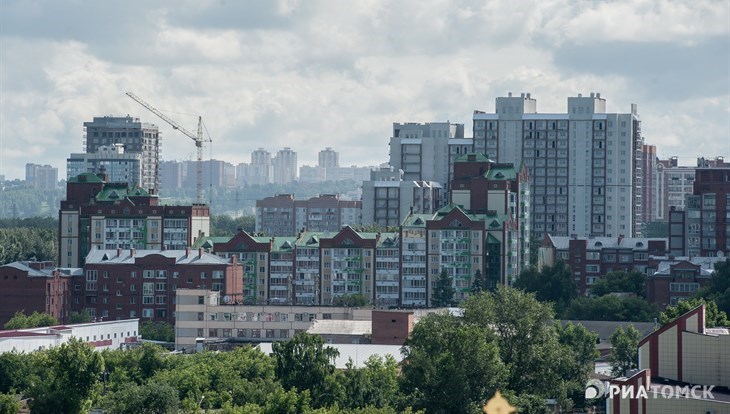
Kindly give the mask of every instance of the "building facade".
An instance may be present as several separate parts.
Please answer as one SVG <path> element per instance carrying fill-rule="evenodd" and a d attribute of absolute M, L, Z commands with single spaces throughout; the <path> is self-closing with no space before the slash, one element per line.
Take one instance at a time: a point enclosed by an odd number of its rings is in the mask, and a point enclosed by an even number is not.
<path fill-rule="evenodd" d="M 131 187 L 143 187 L 142 166 L 142 153 L 125 153 L 123 144 L 116 144 L 112 145 L 100 145 L 95 153 L 72 153 L 67 160 L 67 181 L 81 174 L 88 173 L 98 174 L 101 173 L 105 174 L 109 182 L 120 183 L 126 183 Z"/>
<path fill-rule="evenodd" d="M 31 163 L 27 163 L 25 169 L 25 178 L 26 184 L 33 187 L 33 188 L 45 191 L 51 191 L 56 189 L 58 185 L 58 169 L 48 165 L 43 165 Z"/>
<path fill-rule="evenodd" d="M 19 261 L 0 266 L 0 292 L 2 292 L 2 301 L 0 301 L 0 326 L 4 325 L 13 317 L 16 312 L 21 311 L 28 315 L 34 312 L 47 313 L 63 323 L 68 319 L 71 303 L 71 277 L 80 275 L 81 269 L 66 269 L 56 268 L 52 262 Z"/>
<path fill-rule="evenodd" d="M 715 263 L 719 260 L 725 260 L 720 258 L 700 257 L 670 257 L 651 257 L 653 263 L 647 269 L 647 278 L 646 285 L 647 301 L 655 304 L 659 310 L 663 310 L 668 306 L 675 306 L 681 301 L 691 299 L 696 292 L 710 281 L 714 270 Z"/>
<path fill-rule="evenodd" d="M 98 351 L 109 349 L 110 350 L 122 349 L 126 346 L 140 343 L 138 319 L 128 319 L 78 324 L 54 326 L 15 330 L 0 331 L 0 354 L 7 352 L 16 352 L 20 353 L 55 348 L 67 342 L 72 338 L 77 338 L 85 342 Z"/>
<path fill-rule="evenodd" d="M 335 168 L 339 167 L 339 154 L 330 147 L 326 147 L 326 148 L 318 153 L 318 166 L 324 168 Z"/>
<path fill-rule="evenodd" d="M 433 181 L 420 181 L 404 180 L 404 174 L 402 170 L 397 170 L 389 166 L 370 172 L 370 180 L 362 183 L 362 224 L 374 224 L 385 227 L 399 226 L 410 213 L 423 214 L 434 214 L 444 203 L 444 190 L 440 183 Z"/>
<path fill-rule="evenodd" d="M 305 230 L 327 232 L 336 232 L 346 225 L 355 225 L 361 223 L 361 201 L 341 200 L 338 194 L 325 194 L 305 200 L 296 200 L 292 194 L 279 194 L 256 201 L 256 232 L 274 236 L 294 236 L 300 231 Z"/>
<path fill-rule="evenodd" d="M 227 260 L 199 249 L 195 250 L 142 250 L 118 248 L 114 250 L 92 250 L 87 257 L 83 269 L 83 277 L 74 280 L 73 301 L 72 307 L 76 310 L 86 309 L 92 317 L 108 319 L 139 318 L 144 321 L 149 320 L 163 321 L 173 324 L 175 320 L 175 293 L 178 288 L 204 288 L 220 292 L 231 302 L 242 301 L 243 292 L 241 267 L 235 257 Z"/>
<path fill-rule="evenodd" d="M 553 266 L 559 261 L 565 262 L 570 268 L 581 294 L 586 295 L 590 293 L 591 286 L 604 275 L 610 272 L 635 270 L 645 274 L 652 263 L 650 256 L 662 256 L 667 253 L 668 243 L 666 239 L 660 238 L 633 238 L 619 237 L 615 238 L 601 237 L 564 237 L 547 235 L 542 241 L 538 256 L 538 267 L 547 266 Z"/>
<path fill-rule="evenodd" d="M 209 235 L 210 229 L 210 217 L 208 205 L 176 206 L 160 205 L 157 197 L 140 188 L 130 188 L 127 183 L 107 183 L 104 178 L 87 172 L 67 181 L 67 199 L 62 201 L 59 213 L 59 264 L 63 267 L 81 267 L 87 254 L 96 249 L 134 248 L 139 249 L 183 249 L 192 245 L 198 237 Z"/>
<path fill-rule="evenodd" d="M 287 184 L 297 180 L 298 165 L 297 162 L 297 153 L 287 146 L 283 149 L 278 151 L 276 156 L 273 161 L 274 179 L 274 183 L 281 184 Z"/>
<path fill-rule="evenodd" d="M 547 234 L 566 236 L 572 234 L 602 236 L 634 235 L 640 223 L 642 207 L 643 176 L 641 162 L 643 141 L 636 106 L 632 104 L 631 113 L 606 113 L 606 100 L 599 95 L 568 97 L 567 113 L 545 114 L 537 112 L 537 101 L 528 94 L 510 95 L 496 98 L 495 113 L 475 111 L 473 116 L 474 150 L 497 162 L 526 166 L 530 178 L 532 230 L 536 237 L 540 238 Z M 556 220 L 547 220 L 548 215 L 553 215 Z"/>
<path fill-rule="evenodd" d="M 642 196 L 640 227 L 637 231 L 637 235 L 643 235 L 646 225 L 657 220 L 656 213 L 658 209 L 658 201 L 655 199 L 657 192 L 655 188 L 658 182 L 658 159 L 656 153 L 656 146 L 644 144 L 642 147 L 641 157 L 642 155 L 641 169 L 643 174 L 642 189 L 641 198 Z"/>
<path fill-rule="evenodd" d="M 136 153 L 141 154 L 142 160 L 141 170 L 142 182 L 140 186 L 154 194 L 158 191 L 159 179 L 159 164 L 161 157 L 161 135 L 156 125 L 142 122 L 138 119 L 128 115 L 124 117 L 116 117 L 112 116 L 96 117 L 90 122 L 84 122 L 84 152 L 89 153 L 98 153 L 100 146 L 113 146 L 118 143 L 123 146 L 125 153 Z"/>

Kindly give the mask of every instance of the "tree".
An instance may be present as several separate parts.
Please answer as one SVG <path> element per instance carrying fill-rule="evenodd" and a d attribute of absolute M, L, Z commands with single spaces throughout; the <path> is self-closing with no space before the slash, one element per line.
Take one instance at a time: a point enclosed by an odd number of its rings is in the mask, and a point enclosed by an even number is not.
<path fill-rule="evenodd" d="M 333 299 L 333 306 L 342 306 L 353 307 L 366 306 L 368 303 L 368 298 L 361 294 L 343 294 L 345 295 L 338 296 Z"/>
<path fill-rule="evenodd" d="M 627 370 L 638 368 L 638 346 L 640 337 L 640 333 L 633 325 L 629 325 L 625 331 L 622 327 L 618 327 L 610 337 L 612 348 L 612 352 L 610 358 L 612 369 L 613 376 L 624 376 Z"/>
<path fill-rule="evenodd" d="M 707 300 L 716 302 L 719 310 L 725 312 L 726 314 L 730 314 L 730 258 L 726 258 L 725 260 L 716 262 L 714 266 L 714 272 L 710 281 L 707 285 L 697 293 L 698 297 L 703 298 Z"/>
<path fill-rule="evenodd" d="M 175 335 L 174 328 L 171 324 L 161 321 L 150 321 L 152 320 L 144 322 L 140 327 L 140 334 L 144 339 L 168 342 L 175 342 Z"/>
<path fill-rule="evenodd" d="M 58 325 L 59 321 L 51 315 L 35 311 L 30 315 L 25 315 L 24 311 L 19 311 L 3 326 L 7 330 L 23 329 L 48 326 Z"/>
<path fill-rule="evenodd" d="M 575 320 L 622 321 L 647 322 L 651 321 L 656 317 L 658 313 L 655 306 L 643 299 L 636 297 L 622 297 L 615 295 L 608 295 L 599 297 L 581 297 L 573 300 L 560 316 L 564 319 Z"/>
<path fill-rule="evenodd" d="M 211 236 L 234 236 L 240 229 L 252 234 L 255 230 L 255 216 L 251 215 L 247 215 L 236 217 L 232 217 L 226 214 L 219 214 L 211 216 Z"/>
<path fill-rule="evenodd" d="M 158 414 L 177 413 L 179 404 L 178 393 L 175 388 L 167 384 L 151 381 L 144 385 L 139 385 L 132 383 L 125 383 L 117 390 L 109 395 L 104 405 L 107 411 L 113 414 Z"/>
<path fill-rule="evenodd" d="M 719 310 L 717 304 L 713 301 L 700 298 L 695 298 L 685 301 L 680 301 L 676 306 L 668 306 L 659 316 L 659 322 L 661 325 L 665 325 L 677 319 L 678 317 L 703 304 L 706 306 L 705 315 L 705 324 L 707 328 L 720 327 L 725 327 L 730 326 L 727 314 L 724 312 Z"/>
<path fill-rule="evenodd" d="M 506 386 L 507 369 L 500 359 L 496 343 L 479 326 L 447 313 L 435 313 L 422 318 L 414 328 L 402 351 L 405 358 L 402 368 L 404 389 L 416 408 L 423 408 L 429 413 L 473 412 L 491 396 L 495 390 Z"/>
<path fill-rule="evenodd" d="M 515 288 L 522 289 L 528 292 L 535 293 L 537 299 L 542 302 L 553 302 L 558 311 L 564 309 L 570 301 L 577 297 L 577 286 L 569 268 L 563 261 L 559 261 L 553 266 L 545 266 L 539 271 L 534 267 L 530 267 L 521 273 L 514 285 Z"/>
<path fill-rule="evenodd" d="M 79 312 L 71 312 L 69 316 L 68 323 L 70 324 L 74 324 L 89 323 L 93 321 L 87 309 L 84 309 Z"/>
<path fill-rule="evenodd" d="M 483 279 L 481 270 L 477 270 L 474 275 L 474 280 L 471 287 L 471 293 L 474 294 L 478 294 L 478 293 L 483 291 L 485 287 L 485 284 Z"/>
<path fill-rule="evenodd" d="M 21 411 L 22 405 L 18 396 L 14 394 L 10 394 L 0 393 L 0 414 L 16 414 Z"/>
<path fill-rule="evenodd" d="M 332 400 L 331 396 L 327 395 L 332 386 L 327 380 L 335 373 L 334 359 L 340 354 L 336 349 L 324 346 L 324 341 L 320 336 L 303 333 L 299 333 L 290 340 L 285 342 L 275 342 L 272 346 L 273 354 L 275 361 L 275 370 L 276 376 L 286 390 L 296 389 L 300 391 L 309 389 L 315 406 L 322 406 L 327 400 Z"/>
<path fill-rule="evenodd" d="M 90 405 L 92 392 L 99 383 L 104 367 L 104 363 L 101 354 L 93 350 L 91 346 L 79 339 L 71 338 L 67 343 L 47 351 L 48 365 L 45 377 L 31 387 L 28 395 L 32 398 L 30 406 L 32 413 L 79 413 L 88 409 Z"/>
<path fill-rule="evenodd" d="M 448 274 L 446 269 L 442 269 L 432 295 L 432 306 L 437 307 L 445 307 L 453 305 L 455 290 L 453 287 L 453 279 Z"/>
<path fill-rule="evenodd" d="M 628 271 L 630 272 L 620 271 L 610 272 L 598 279 L 591 287 L 590 291 L 592 295 L 599 296 L 603 296 L 612 293 L 619 293 L 626 292 L 633 293 L 642 298 L 646 298 L 646 278 L 642 273 L 635 270 Z"/>
<path fill-rule="evenodd" d="M 566 385 L 568 397 L 574 405 L 580 406 L 584 406 L 585 402 L 585 383 L 589 380 L 589 375 L 593 370 L 594 363 L 600 355 L 597 349 L 598 335 L 590 331 L 581 325 L 577 324 L 568 323 L 564 326 L 556 322 L 553 326 L 558 337 L 558 340 L 563 350 L 561 354 L 561 359 L 557 361 L 561 367 L 563 377 L 572 379 Z"/>

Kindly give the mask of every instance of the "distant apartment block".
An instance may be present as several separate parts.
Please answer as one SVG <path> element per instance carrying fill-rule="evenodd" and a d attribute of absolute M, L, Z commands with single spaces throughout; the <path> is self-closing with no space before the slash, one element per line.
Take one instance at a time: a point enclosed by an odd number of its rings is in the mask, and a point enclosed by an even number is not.
<path fill-rule="evenodd" d="M 224 161 L 211 159 L 202 161 L 202 169 L 203 187 L 211 186 L 216 187 L 232 187 L 236 186 L 236 167 L 230 163 Z M 183 187 L 190 189 L 196 188 L 196 165 L 197 161 L 184 161 L 183 174 L 184 172 L 183 183 Z"/>
<path fill-rule="evenodd" d="M 44 165 L 29 163 L 27 163 L 25 169 L 25 180 L 26 184 L 36 189 L 44 191 L 51 191 L 56 189 L 58 185 L 58 169 L 49 165 Z"/>
<path fill-rule="evenodd" d="M 370 172 L 370 179 L 362 183 L 362 224 L 375 224 L 381 226 L 398 226 L 410 213 L 423 214 L 434 214 L 444 203 L 444 191 L 440 183 L 433 181 L 405 180 L 403 171 L 389 166 Z"/>
<path fill-rule="evenodd" d="M 637 231 L 643 233 L 646 224 L 653 222 L 657 219 L 656 212 L 659 204 L 655 198 L 657 192 L 656 190 L 658 170 L 658 159 L 656 155 L 656 146 L 643 144 L 641 154 L 641 168 L 643 175 L 642 188 L 641 195 L 642 199 L 641 210 L 641 219 L 640 217 L 641 226 Z"/>
<path fill-rule="evenodd" d="M 554 266 L 557 261 L 562 261 L 569 266 L 581 294 L 589 294 L 591 286 L 605 274 L 615 271 L 628 271 L 635 270 L 645 274 L 648 268 L 652 267 L 650 256 L 662 256 L 667 253 L 668 245 L 667 240 L 662 238 L 630 238 L 621 236 L 617 237 L 568 237 L 546 235 L 541 244 L 538 257 L 538 266 Z"/>
<path fill-rule="evenodd" d="M 356 166 L 344 167 L 339 167 L 303 166 L 299 168 L 299 182 L 312 182 L 339 181 L 349 180 L 359 182 L 370 180 L 370 173 L 376 167 L 360 167 Z"/>
<path fill-rule="evenodd" d="M 88 253 L 96 249 L 134 248 L 139 249 L 183 249 L 192 245 L 198 237 L 210 235 L 210 220 L 209 207 L 205 205 L 180 206 L 170 205 L 160 205 L 158 197 L 141 188 L 130 188 L 127 183 L 108 183 L 103 176 L 86 173 L 70 179 L 67 183 L 66 199 L 62 201 L 59 213 L 59 264 L 63 267 L 81 267 Z"/>
<path fill-rule="evenodd" d="M 90 122 L 84 122 L 84 149 L 86 153 L 98 153 L 101 146 L 113 146 L 120 143 L 123 147 L 125 153 L 136 153 L 141 154 L 142 160 L 141 168 L 142 182 L 140 186 L 154 194 L 158 191 L 159 181 L 159 164 L 161 156 L 161 135 L 156 125 L 142 122 L 138 119 L 128 115 L 124 117 L 116 117 L 112 116 L 96 117 Z"/>
<path fill-rule="evenodd" d="M 176 161 L 162 161 L 160 164 L 160 187 L 166 191 L 178 189 L 182 188 L 183 184 L 183 163 Z"/>
<path fill-rule="evenodd" d="M 67 160 L 67 181 L 81 174 L 87 173 L 91 173 L 95 174 L 102 173 L 106 175 L 109 182 L 122 183 L 128 183 L 130 187 L 143 187 L 142 168 L 142 154 L 138 152 L 125 153 L 123 144 L 118 143 L 113 145 L 102 145 L 97 147 L 97 151 L 93 153 L 72 153 Z"/>
<path fill-rule="evenodd" d="M 537 112 L 537 101 L 528 94 L 510 95 L 496 98 L 495 113 L 475 111 L 473 116 L 474 150 L 497 162 L 526 166 L 530 178 L 532 230 L 536 237 L 548 235 L 566 236 L 572 234 L 602 236 L 634 235 L 641 224 L 642 198 L 643 187 L 641 123 L 634 104 L 629 113 L 606 113 L 606 100 L 593 93 L 587 96 L 568 97 L 567 113 L 546 114 Z"/>
<path fill-rule="evenodd" d="M 675 209 L 670 210 L 670 249 L 672 253 L 690 257 L 699 256 L 705 257 L 726 256 L 730 255 L 730 166 L 725 165 L 720 167 L 698 167 L 695 172 L 692 194 L 685 197 L 685 210 Z"/>
<path fill-rule="evenodd" d="M 278 151 L 276 156 L 273 160 L 274 174 L 274 183 L 281 184 L 287 184 L 296 181 L 298 169 L 297 164 L 297 153 L 292 150 L 288 146 L 283 149 Z"/>
<path fill-rule="evenodd" d="M 245 163 L 238 164 L 236 167 L 236 182 L 238 186 L 251 185 L 266 185 L 274 182 L 274 164 L 270 153 L 262 148 L 259 148 L 251 153 L 251 161 L 249 164 Z"/>
<path fill-rule="evenodd" d="M 339 167 L 339 154 L 330 147 L 328 147 L 318 153 L 318 166 L 325 168 L 335 168 Z"/>
<path fill-rule="evenodd" d="M 338 232 L 344 225 L 355 225 L 361 223 L 361 201 L 340 200 L 339 195 L 323 195 L 305 200 L 295 200 L 293 194 L 282 194 L 256 201 L 256 232 L 274 236 L 291 236 L 302 230 Z"/>

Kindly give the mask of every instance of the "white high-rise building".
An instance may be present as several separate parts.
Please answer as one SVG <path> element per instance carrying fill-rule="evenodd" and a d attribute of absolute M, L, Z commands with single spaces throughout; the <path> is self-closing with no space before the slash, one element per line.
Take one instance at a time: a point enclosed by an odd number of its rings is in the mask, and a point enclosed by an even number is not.
<path fill-rule="evenodd" d="M 520 164 L 524 162 L 530 176 L 533 235 L 541 239 L 545 234 L 558 235 L 633 236 L 639 227 L 641 215 L 643 176 L 641 167 L 643 138 L 640 129 L 640 120 L 634 103 L 629 113 L 606 113 L 606 100 L 598 94 L 568 98 L 567 113 L 546 114 L 537 112 L 537 101 L 528 94 L 496 98 L 495 113 L 473 112 L 474 150 L 498 162 Z"/>
<path fill-rule="evenodd" d="M 339 154 L 330 147 L 326 147 L 325 149 L 320 151 L 318 155 L 318 166 L 325 168 L 334 168 L 339 167 Z"/>
<path fill-rule="evenodd" d="M 296 181 L 297 177 L 297 153 L 292 150 L 288 146 L 283 149 L 278 151 L 276 156 L 273 161 L 274 169 L 274 182 L 278 184 L 287 184 Z"/>

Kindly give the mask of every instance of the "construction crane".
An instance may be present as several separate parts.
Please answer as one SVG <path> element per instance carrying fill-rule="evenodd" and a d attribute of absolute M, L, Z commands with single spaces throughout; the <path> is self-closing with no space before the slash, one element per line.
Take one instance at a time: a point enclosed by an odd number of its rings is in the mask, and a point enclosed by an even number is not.
<path fill-rule="evenodd" d="M 197 135 L 192 133 L 164 114 L 131 92 L 125 94 L 169 124 L 176 130 L 181 132 L 193 140 L 197 148 L 197 154 L 196 191 L 196 204 L 203 204 L 202 181 L 202 169 L 203 147 L 203 133 L 202 116 L 198 117 Z"/>

